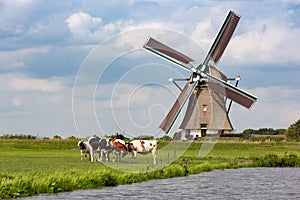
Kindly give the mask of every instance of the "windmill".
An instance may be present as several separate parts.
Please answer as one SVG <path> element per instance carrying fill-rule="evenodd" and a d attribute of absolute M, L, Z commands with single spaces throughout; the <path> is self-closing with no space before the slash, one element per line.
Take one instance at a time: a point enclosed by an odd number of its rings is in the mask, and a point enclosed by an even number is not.
<path fill-rule="evenodd" d="M 185 115 L 185 116 L 180 126 L 181 129 L 188 132 L 195 131 L 204 136 L 207 130 L 217 130 L 218 132 L 226 130 L 230 131 L 233 129 L 229 119 L 228 114 L 232 101 L 233 101 L 249 109 L 257 99 L 255 96 L 237 87 L 237 85 L 239 78 L 236 79 L 236 85 L 229 84 L 226 76 L 220 71 L 216 67 L 239 21 L 240 17 L 230 10 L 215 40 L 203 62 L 197 66 L 193 66 L 193 59 L 173 49 L 150 37 L 149 37 L 143 47 L 148 50 L 188 70 L 192 73 L 189 79 L 184 79 L 186 83 L 181 92 L 171 109 L 159 127 L 166 133 L 168 134 L 185 104 L 189 98 L 189 102 Z M 226 111 L 226 103 L 227 99 L 231 99 L 229 105 Z M 179 87 L 173 79 L 170 79 Z"/>

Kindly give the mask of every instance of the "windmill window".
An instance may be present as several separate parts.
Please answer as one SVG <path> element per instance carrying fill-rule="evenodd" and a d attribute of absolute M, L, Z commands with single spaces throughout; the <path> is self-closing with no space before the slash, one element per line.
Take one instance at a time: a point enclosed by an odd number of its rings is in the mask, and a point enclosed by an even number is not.
<path fill-rule="evenodd" d="M 193 92 L 195 94 L 197 94 L 198 90 L 198 88 L 196 87 Z"/>
<path fill-rule="evenodd" d="M 208 105 L 207 107 L 207 105 L 203 105 L 203 111 L 206 112 L 207 110 Z"/>
<path fill-rule="evenodd" d="M 200 129 L 207 129 L 207 124 L 200 124 Z"/>

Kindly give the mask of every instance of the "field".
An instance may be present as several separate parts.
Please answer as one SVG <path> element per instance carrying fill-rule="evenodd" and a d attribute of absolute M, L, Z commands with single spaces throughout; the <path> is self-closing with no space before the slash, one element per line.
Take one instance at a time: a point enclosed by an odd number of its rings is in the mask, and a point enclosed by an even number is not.
<path fill-rule="evenodd" d="M 259 142 L 224 140 L 219 140 L 211 151 L 204 157 L 199 157 L 199 152 L 204 142 L 199 141 L 190 143 L 175 141 L 168 143 L 164 141 L 159 141 L 160 148 L 158 151 L 157 165 L 153 166 L 153 161 L 151 155 L 138 155 L 138 157 L 133 163 L 129 154 L 119 163 L 99 163 L 101 162 L 92 163 L 86 160 L 80 160 L 80 152 L 76 147 L 77 139 L 63 139 L 59 140 L 49 139 L 15 140 L 0 140 L 0 198 L 10 198 L 35 195 L 42 193 L 52 193 L 82 189 L 95 188 L 99 188 L 107 186 L 114 186 L 120 184 L 129 184 L 146 180 L 182 176 L 218 169 L 246 167 L 300 167 L 300 148 L 299 143 L 263 141 Z"/>

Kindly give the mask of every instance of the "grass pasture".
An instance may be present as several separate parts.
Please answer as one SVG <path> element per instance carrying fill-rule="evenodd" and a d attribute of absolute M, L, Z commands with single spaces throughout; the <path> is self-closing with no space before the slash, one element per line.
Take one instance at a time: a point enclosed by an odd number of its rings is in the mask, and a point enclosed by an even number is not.
<path fill-rule="evenodd" d="M 80 160 L 80 153 L 76 146 L 77 140 L 69 140 L 37 139 L 35 140 L 0 140 L 0 198 L 10 198 L 35 195 L 42 193 L 52 193 L 82 189 L 99 188 L 107 186 L 114 186 L 120 184 L 128 184 L 147 180 L 189 175 L 215 169 L 235 168 L 244 167 L 300 167 L 300 148 L 299 143 L 277 142 L 259 142 L 220 140 L 215 145 L 213 149 L 207 156 L 200 158 L 199 153 L 202 143 L 201 141 L 191 143 L 174 141 L 169 144 L 163 141 L 159 142 L 161 149 L 158 150 L 157 166 L 153 165 L 152 155 L 139 155 L 135 162 L 132 163 L 129 154 L 119 163 L 92 163 L 86 160 Z"/>

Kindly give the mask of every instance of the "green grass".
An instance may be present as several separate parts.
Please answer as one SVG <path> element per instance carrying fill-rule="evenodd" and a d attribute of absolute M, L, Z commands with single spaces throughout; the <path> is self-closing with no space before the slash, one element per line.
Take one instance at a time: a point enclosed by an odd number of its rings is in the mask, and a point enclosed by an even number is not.
<path fill-rule="evenodd" d="M 158 164 L 154 166 L 151 154 L 147 155 L 139 155 L 135 162 L 132 163 L 130 155 L 126 156 L 121 163 L 92 163 L 86 160 L 80 160 L 80 153 L 76 146 L 78 140 L 49 140 L 37 139 L 35 140 L 0 140 L 0 198 L 11 198 L 34 195 L 42 193 L 52 193 L 82 189 L 99 188 L 109 186 L 114 186 L 120 184 L 129 184 L 154 179 L 182 176 L 218 169 L 245 167 L 300 167 L 300 148 L 299 143 L 281 142 L 259 142 L 220 140 L 215 145 L 213 149 L 207 156 L 200 158 L 199 153 L 202 143 L 198 141 L 193 143 L 181 142 L 172 142 L 169 144 L 161 140 L 159 144 L 160 148 L 158 152 Z"/>

